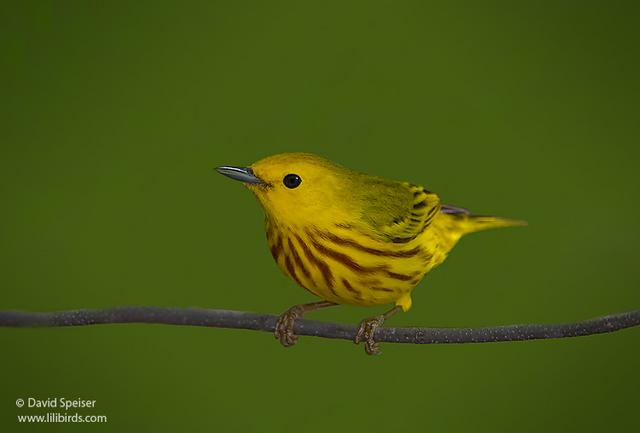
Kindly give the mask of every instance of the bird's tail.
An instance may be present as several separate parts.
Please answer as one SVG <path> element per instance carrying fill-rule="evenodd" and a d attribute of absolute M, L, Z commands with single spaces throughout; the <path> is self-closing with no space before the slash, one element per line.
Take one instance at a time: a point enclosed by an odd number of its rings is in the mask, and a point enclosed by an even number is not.
<path fill-rule="evenodd" d="M 465 234 L 496 228 L 513 227 L 524 226 L 528 225 L 527 221 L 493 216 L 475 215 L 468 215 L 460 221 L 461 230 Z"/>
<path fill-rule="evenodd" d="M 462 235 L 479 231 L 497 228 L 509 227 L 526 226 L 528 222 L 521 220 L 483 215 L 475 215 L 464 209 L 446 205 L 442 205 L 441 212 L 449 217 L 450 222 Z"/>

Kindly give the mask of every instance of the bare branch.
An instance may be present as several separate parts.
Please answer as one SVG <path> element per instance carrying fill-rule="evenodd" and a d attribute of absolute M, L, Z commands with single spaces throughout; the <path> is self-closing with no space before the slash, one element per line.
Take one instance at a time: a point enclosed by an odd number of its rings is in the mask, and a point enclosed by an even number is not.
<path fill-rule="evenodd" d="M 193 308 L 175 308 L 132 306 L 106 309 L 94 309 L 45 312 L 0 311 L 0 327 L 55 327 L 126 323 L 152 323 L 157 324 L 244 329 L 273 332 L 278 316 L 236 311 Z M 567 324 L 529 324 L 476 328 L 379 328 L 375 335 L 376 341 L 383 342 L 425 344 L 496 342 L 575 337 L 612 332 L 640 325 L 640 309 Z M 298 320 L 295 326 L 296 335 L 352 340 L 356 332 L 356 327 L 351 325 L 305 320 Z"/>

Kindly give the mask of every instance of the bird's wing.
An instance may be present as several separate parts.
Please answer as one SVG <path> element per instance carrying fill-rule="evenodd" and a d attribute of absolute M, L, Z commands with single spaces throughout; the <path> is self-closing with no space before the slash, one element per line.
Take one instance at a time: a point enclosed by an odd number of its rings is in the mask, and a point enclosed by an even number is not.
<path fill-rule="evenodd" d="M 426 190 L 421 186 L 408 183 L 394 182 L 376 178 L 367 183 L 376 182 L 367 191 L 363 199 L 362 214 L 361 218 L 368 228 L 368 232 L 373 231 L 375 237 L 388 242 L 405 243 L 414 239 L 428 228 L 431 222 L 440 209 L 440 200 L 437 195 Z"/>

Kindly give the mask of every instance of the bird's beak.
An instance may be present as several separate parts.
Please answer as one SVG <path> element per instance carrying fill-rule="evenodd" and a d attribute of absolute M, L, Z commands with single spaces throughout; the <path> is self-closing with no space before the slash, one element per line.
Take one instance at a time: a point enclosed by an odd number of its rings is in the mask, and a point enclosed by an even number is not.
<path fill-rule="evenodd" d="M 245 183 L 252 184 L 264 184 L 264 181 L 256 176 L 254 174 L 251 168 L 246 167 L 221 166 L 216 168 L 216 171 L 232 179 L 240 181 Z"/>

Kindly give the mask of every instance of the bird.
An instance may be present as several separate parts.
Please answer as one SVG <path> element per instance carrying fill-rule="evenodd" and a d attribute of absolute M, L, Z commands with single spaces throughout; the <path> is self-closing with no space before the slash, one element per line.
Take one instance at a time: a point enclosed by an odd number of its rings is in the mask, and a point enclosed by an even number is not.
<path fill-rule="evenodd" d="M 274 333 L 275 337 L 285 347 L 296 345 L 298 338 L 294 333 L 294 322 L 309 312 L 332 306 L 347 304 L 365 306 L 394 305 L 388 312 L 361 320 L 354 340 L 356 344 L 363 342 L 368 355 L 380 354 L 380 346 L 375 340 L 375 331 L 395 313 L 408 311 L 412 305 L 412 292 L 425 275 L 441 263 L 463 235 L 487 229 L 527 225 L 525 221 L 494 216 L 476 215 L 464 208 L 441 203 L 439 196 L 420 185 L 404 181 L 396 181 L 349 169 L 316 154 L 295 152 L 271 155 L 248 166 L 218 166 L 217 172 L 242 183 L 255 195 L 265 213 L 265 229 L 269 249 L 280 270 L 288 277 L 320 300 L 291 307 L 278 317 Z"/>

